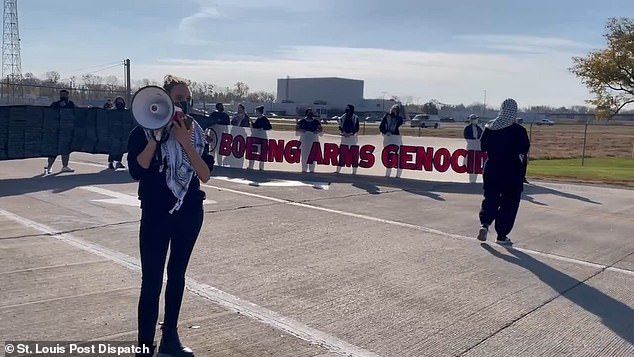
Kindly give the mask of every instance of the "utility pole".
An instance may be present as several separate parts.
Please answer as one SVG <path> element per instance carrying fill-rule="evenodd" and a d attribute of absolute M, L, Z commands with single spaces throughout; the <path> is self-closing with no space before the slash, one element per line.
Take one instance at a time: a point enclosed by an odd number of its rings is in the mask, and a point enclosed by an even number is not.
<path fill-rule="evenodd" d="M 17 95 L 22 98 L 22 88 L 21 84 L 22 76 L 21 67 L 20 42 L 18 20 L 17 0 L 4 0 L 3 28 L 2 55 L 2 79 L 7 78 L 9 88 L 13 96 Z M 16 93 L 16 85 L 20 86 Z"/>
<path fill-rule="evenodd" d="M 129 59 L 125 59 L 124 63 L 125 71 L 125 86 L 126 92 L 125 96 L 126 104 L 127 104 L 129 108 L 131 104 L 131 86 L 130 65 L 130 61 Z"/>

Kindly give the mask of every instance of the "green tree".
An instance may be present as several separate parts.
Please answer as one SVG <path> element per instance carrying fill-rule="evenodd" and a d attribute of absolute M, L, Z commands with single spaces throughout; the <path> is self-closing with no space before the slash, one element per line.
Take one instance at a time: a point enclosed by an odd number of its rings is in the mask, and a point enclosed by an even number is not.
<path fill-rule="evenodd" d="M 611 18 L 606 25 L 607 32 L 603 35 L 607 40 L 607 48 L 589 53 L 586 57 L 573 57 L 574 65 L 570 70 L 579 77 L 595 96 L 593 100 L 587 101 L 596 107 L 597 113 L 600 118 L 611 118 L 629 104 L 634 103 L 634 18 Z"/>
<path fill-rule="evenodd" d="M 425 114 L 434 115 L 438 115 L 438 108 L 434 103 L 430 102 L 426 103 L 425 103 L 422 108 L 422 112 Z"/>

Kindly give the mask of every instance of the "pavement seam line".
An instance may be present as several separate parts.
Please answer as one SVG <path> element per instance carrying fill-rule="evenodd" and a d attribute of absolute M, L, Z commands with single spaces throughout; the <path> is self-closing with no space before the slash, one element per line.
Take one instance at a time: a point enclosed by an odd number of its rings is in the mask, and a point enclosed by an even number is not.
<path fill-rule="evenodd" d="M 307 204 L 308 200 L 300 202 L 283 199 L 226 188 L 205 184 L 201 184 L 201 186 L 219 190 L 262 199 L 293 206 L 305 208 L 336 214 L 387 224 L 420 231 L 442 237 L 477 242 L 476 238 L 441 231 L 433 228 L 402 222 L 349 212 Z M 580 259 L 570 258 L 555 254 L 542 252 L 524 248 L 512 247 L 510 249 L 520 251 L 529 254 L 537 255 L 564 262 L 586 266 L 597 269 L 605 269 L 634 276 L 634 271 L 626 269 L 585 261 Z"/>
<path fill-rule="evenodd" d="M 138 222 L 140 220 L 136 220 L 132 221 L 125 221 L 100 225 L 91 226 L 62 231 L 57 231 L 49 233 L 37 234 L 33 234 L 18 236 L 6 237 L 0 238 L 0 240 L 16 239 L 20 239 L 33 237 L 44 236 L 48 236 L 60 234 L 66 234 L 71 233 L 88 231 L 90 230 L 111 227 Z"/>
<path fill-rule="evenodd" d="M 565 294 L 573 290 L 579 286 L 584 284 L 588 281 L 596 277 L 608 269 L 608 265 L 602 269 L 595 272 L 585 279 L 576 281 L 577 283 L 561 292 L 559 292 L 554 296 L 546 300 L 541 304 L 521 315 L 517 318 L 511 321 L 500 328 L 471 347 L 470 347 L 458 355 L 456 356 L 460 357 L 472 350 L 511 326 L 555 300 L 561 297 L 565 297 Z"/>
<path fill-rule="evenodd" d="M 186 276 L 186 289 L 195 295 L 202 297 L 227 309 L 261 322 L 300 339 L 311 343 L 338 355 L 345 356 L 372 357 L 379 357 L 379 355 L 349 343 L 326 333 L 310 327 L 294 319 L 283 316 L 275 312 L 208 285 L 199 282 Z M 72 246 L 105 258 L 117 264 L 140 274 L 141 269 L 139 260 L 121 252 L 84 240 L 67 233 L 54 234 L 55 230 L 47 226 L 0 208 L 0 214 L 25 226 L 38 230 Z"/>

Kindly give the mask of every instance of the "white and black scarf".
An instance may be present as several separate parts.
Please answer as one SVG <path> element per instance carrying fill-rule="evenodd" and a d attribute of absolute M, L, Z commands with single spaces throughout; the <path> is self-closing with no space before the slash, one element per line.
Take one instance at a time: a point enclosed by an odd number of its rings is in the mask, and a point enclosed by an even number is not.
<path fill-rule="evenodd" d="M 177 199 L 175 206 L 170 210 L 170 214 L 175 211 L 179 210 L 188 191 L 190 182 L 195 172 L 190 160 L 175 137 L 176 136 L 170 135 L 167 140 L 160 144 L 162 157 L 161 158 L 161 165 L 159 171 L 162 172 L 165 168 L 163 163 L 167 163 L 166 178 L 167 185 Z M 193 146 L 198 154 L 201 156 L 204 150 L 205 143 L 203 130 L 194 119 L 192 122 L 192 134 L 191 138 Z M 151 137 L 152 131 L 145 130 L 148 141 Z"/>
<path fill-rule="evenodd" d="M 501 104 L 501 109 L 497 117 L 486 124 L 485 127 L 490 130 L 498 130 L 503 129 L 510 126 L 516 122 L 518 107 L 517 102 L 513 99 L 508 98 Z"/>

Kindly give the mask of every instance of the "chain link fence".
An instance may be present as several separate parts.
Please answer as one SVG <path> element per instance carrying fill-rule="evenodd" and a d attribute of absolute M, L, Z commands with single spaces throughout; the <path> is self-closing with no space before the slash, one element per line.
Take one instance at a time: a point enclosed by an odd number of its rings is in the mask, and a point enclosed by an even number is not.
<path fill-rule="evenodd" d="M 59 92 L 63 89 L 70 91 L 69 97 L 78 107 L 103 107 L 108 99 L 114 100 L 117 96 L 121 96 L 125 98 L 125 90 L 114 86 L 109 89 L 96 89 L 88 88 L 84 86 L 78 87 L 65 86 L 59 83 L 48 85 L 14 84 L 6 82 L 0 82 L 0 105 L 29 105 L 48 106 L 59 99 Z"/>

